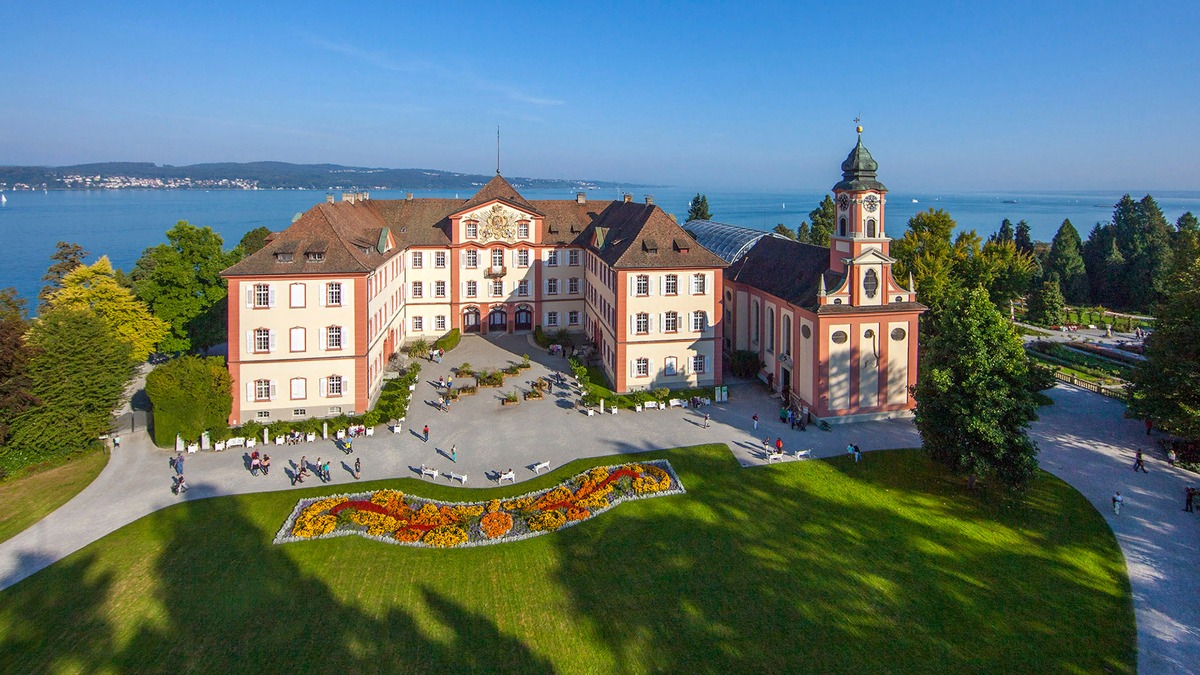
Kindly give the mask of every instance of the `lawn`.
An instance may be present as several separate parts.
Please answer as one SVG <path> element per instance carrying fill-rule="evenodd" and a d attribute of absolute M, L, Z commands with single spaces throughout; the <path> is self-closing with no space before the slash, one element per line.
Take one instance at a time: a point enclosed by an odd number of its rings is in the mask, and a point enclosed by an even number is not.
<path fill-rule="evenodd" d="M 829 673 L 1136 672 L 1135 624 L 1124 560 L 1105 521 L 1079 493 L 1049 474 L 1041 474 L 1022 508 L 994 495 L 967 493 L 963 484 L 913 450 L 868 453 L 857 466 L 849 457 L 742 469 L 722 444 L 638 454 L 669 459 L 689 493 L 627 503 L 573 528 L 521 542 L 461 550 L 416 549 L 349 537 L 275 546 L 269 543 L 300 495 L 330 494 L 335 487 L 190 501 L 144 517 L 0 594 L 0 672 L 146 671 L 165 672 L 567 672 L 802 672 Z M 575 462 L 520 486 L 479 490 L 436 486 L 409 479 L 363 483 L 362 489 L 388 486 L 435 499 L 511 496 L 552 484 L 587 467 L 622 460 L 608 457 Z"/>
<path fill-rule="evenodd" d="M 0 485 L 0 542 L 6 541 L 29 527 L 64 504 L 89 485 L 100 473 L 107 463 L 109 455 L 104 451 L 95 451 L 84 455 L 76 456 L 60 465 L 49 468 L 32 467 Z"/>

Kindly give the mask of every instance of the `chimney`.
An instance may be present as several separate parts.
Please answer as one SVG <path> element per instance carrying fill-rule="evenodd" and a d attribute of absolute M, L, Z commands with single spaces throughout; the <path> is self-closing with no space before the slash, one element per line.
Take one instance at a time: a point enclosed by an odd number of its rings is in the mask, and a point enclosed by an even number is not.
<path fill-rule="evenodd" d="M 648 205 L 653 205 L 654 203 L 653 195 L 645 195 L 645 204 Z"/>
<path fill-rule="evenodd" d="M 369 200 L 369 192 L 365 191 L 361 193 L 361 200 L 364 201 Z"/>
<path fill-rule="evenodd" d="M 631 203 L 632 201 L 632 195 L 628 194 L 624 194 L 624 203 Z"/>
<path fill-rule="evenodd" d="M 579 204 L 586 204 L 586 194 L 583 192 L 576 192 L 576 202 Z"/>
<path fill-rule="evenodd" d="M 335 197 L 333 194 L 330 194 L 326 195 L 326 202 L 332 205 L 335 201 Z"/>
<path fill-rule="evenodd" d="M 409 192 L 408 192 L 405 197 L 406 201 L 412 201 L 413 199 L 413 193 Z"/>
<path fill-rule="evenodd" d="M 354 199 L 354 193 L 348 192 L 342 192 L 342 202 L 348 202 L 353 203 Z"/>

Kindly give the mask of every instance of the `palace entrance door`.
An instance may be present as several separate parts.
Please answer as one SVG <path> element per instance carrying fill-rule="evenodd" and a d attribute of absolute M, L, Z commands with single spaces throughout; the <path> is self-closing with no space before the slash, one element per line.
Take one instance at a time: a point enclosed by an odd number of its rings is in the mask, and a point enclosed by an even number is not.
<path fill-rule="evenodd" d="M 476 333 L 480 331 L 480 311 L 476 308 L 469 308 L 464 311 L 462 324 L 463 328 L 463 332 L 474 332 Z"/>
<path fill-rule="evenodd" d="M 489 332 L 507 332 L 507 312 L 502 308 L 493 308 L 489 315 Z"/>
<path fill-rule="evenodd" d="M 517 309 L 515 316 L 515 330 L 532 330 L 533 326 L 533 315 L 531 310 L 527 307 L 522 307 Z"/>

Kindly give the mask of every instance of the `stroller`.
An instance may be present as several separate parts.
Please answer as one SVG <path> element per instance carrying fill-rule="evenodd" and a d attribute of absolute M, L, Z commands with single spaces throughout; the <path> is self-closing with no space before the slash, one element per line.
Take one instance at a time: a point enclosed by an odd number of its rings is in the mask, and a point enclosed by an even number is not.
<path fill-rule="evenodd" d="M 188 487 L 184 478 L 181 474 L 177 476 L 173 477 L 173 484 L 171 489 L 174 494 L 180 495 L 188 490 Z"/>

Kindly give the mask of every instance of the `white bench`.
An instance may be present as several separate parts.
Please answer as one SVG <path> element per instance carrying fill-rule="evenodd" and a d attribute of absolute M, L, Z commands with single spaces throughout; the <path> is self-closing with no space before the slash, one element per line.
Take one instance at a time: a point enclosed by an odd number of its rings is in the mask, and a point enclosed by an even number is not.
<path fill-rule="evenodd" d="M 681 399 L 670 399 L 668 403 L 670 407 L 686 407 Z"/>
<path fill-rule="evenodd" d="M 219 452 L 225 450 L 227 445 L 226 441 L 217 441 L 214 445 L 214 450 Z"/>
<path fill-rule="evenodd" d="M 775 452 L 770 452 L 767 457 L 768 464 L 774 461 L 782 461 L 784 457 L 784 453 L 781 451 L 777 451 Z"/>
<path fill-rule="evenodd" d="M 245 442 L 245 447 L 250 448 L 256 447 L 257 443 L 257 437 L 248 437 Z"/>
<path fill-rule="evenodd" d="M 550 461 L 546 461 L 535 464 L 534 467 L 535 474 L 538 474 L 542 469 L 549 471 L 549 467 Z"/>
<path fill-rule="evenodd" d="M 422 477 L 428 476 L 436 479 L 440 473 L 436 470 L 425 467 L 423 464 L 420 469 L 420 473 Z"/>
<path fill-rule="evenodd" d="M 465 485 L 467 481 L 467 474 L 457 474 L 451 471 L 448 475 L 451 481 L 458 480 L 463 485 Z"/>
<path fill-rule="evenodd" d="M 810 459 L 812 450 L 810 449 L 806 449 L 804 450 L 798 451 L 794 454 L 797 460 L 802 459 Z"/>
<path fill-rule="evenodd" d="M 658 409 L 658 403 L 654 401 L 649 401 L 644 404 L 644 409 Z"/>
<path fill-rule="evenodd" d="M 501 474 L 497 480 L 498 484 L 506 479 L 515 484 L 515 472 L 511 470 Z"/>

